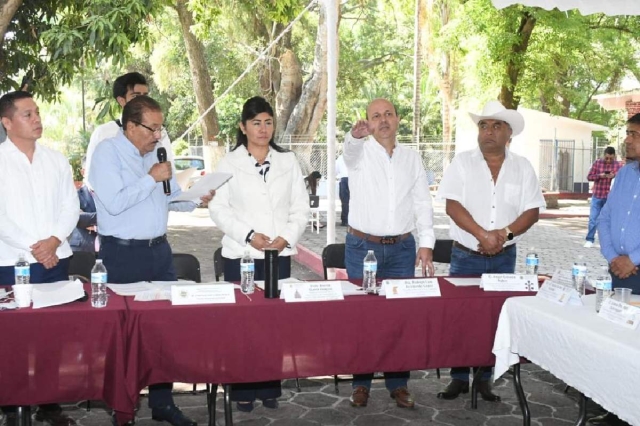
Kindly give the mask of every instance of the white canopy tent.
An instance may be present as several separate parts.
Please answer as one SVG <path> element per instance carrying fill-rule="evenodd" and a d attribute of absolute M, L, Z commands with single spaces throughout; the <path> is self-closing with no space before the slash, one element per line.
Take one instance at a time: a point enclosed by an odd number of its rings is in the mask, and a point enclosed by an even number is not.
<path fill-rule="evenodd" d="M 520 4 L 526 6 L 543 8 L 549 10 L 556 8 L 562 11 L 577 9 L 584 15 L 598 13 L 602 13 L 613 16 L 618 15 L 640 15 L 640 1 L 636 0 L 491 0 L 496 8 L 501 9 L 516 4 Z"/>

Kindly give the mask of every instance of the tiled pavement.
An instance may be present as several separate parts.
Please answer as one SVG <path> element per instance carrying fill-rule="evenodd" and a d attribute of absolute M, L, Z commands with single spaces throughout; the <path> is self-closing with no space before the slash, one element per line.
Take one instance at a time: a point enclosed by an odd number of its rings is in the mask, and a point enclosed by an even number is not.
<path fill-rule="evenodd" d="M 477 410 L 470 409 L 470 395 L 464 395 L 454 401 L 437 400 L 436 393 L 448 384 L 447 370 L 443 369 L 441 379 L 437 379 L 434 370 L 413 372 L 410 388 L 417 402 L 415 410 L 398 409 L 388 395 L 382 383 L 375 383 L 368 408 L 350 408 L 348 400 L 350 388 L 348 383 L 340 383 L 339 394 L 335 394 L 332 379 L 328 378 L 301 380 L 301 392 L 297 392 L 294 381 L 285 381 L 279 410 L 269 410 L 259 405 L 252 413 L 234 412 L 234 423 L 246 426 L 330 425 L 385 426 L 405 425 L 410 426 L 426 425 L 513 426 L 523 424 L 511 378 L 506 375 L 495 382 L 495 391 L 503 397 L 501 404 L 479 401 Z M 542 219 L 519 243 L 518 264 L 522 266 L 526 247 L 535 246 L 541 260 L 541 272 L 552 272 L 556 267 L 569 268 L 576 255 L 584 255 L 590 269 L 602 263 L 598 248 L 586 249 L 582 248 L 587 218 Z M 569 425 L 574 424 L 578 411 L 575 391 L 564 392 L 564 384 L 538 366 L 532 364 L 523 366 L 522 378 L 532 413 L 532 424 L 542 426 Z M 175 252 L 194 253 L 200 260 L 204 282 L 213 280 L 212 252 L 220 245 L 221 232 L 212 226 L 206 210 L 200 209 L 190 214 L 172 214 L 170 220 L 170 240 Z M 91 411 L 87 412 L 84 403 L 65 405 L 65 410 L 82 426 L 109 425 L 108 409 L 99 402 L 93 402 Z M 187 414 L 203 425 L 207 424 L 206 398 L 202 392 L 195 395 L 188 393 L 174 396 L 177 402 Z M 326 243 L 326 232 L 312 233 L 308 229 L 300 243 L 318 255 Z M 448 221 L 441 206 L 436 205 L 435 224 L 437 238 L 447 238 Z M 142 426 L 160 424 L 150 419 L 150 412 L 143 397 L 137 423 Z M 293 275 L 303 278 L 315 278 L 314 274 L 304 267 L 295 266 Z M 219 395 L 217 403 L 217 425 L 223 425 L 222 401 Z M 337 242 L 344 241 L 345 228 L 337 227 Z M 588 214 L 588 207 L 579 204 L 572 209 Z M 446 274 L 446 265 L 439 265 L 437 273 Z M 180 385 L 181 390 L 189 390 L 191 385 Z M 596 413 L 597 408 L 591 404 L 589 412 Z"/>

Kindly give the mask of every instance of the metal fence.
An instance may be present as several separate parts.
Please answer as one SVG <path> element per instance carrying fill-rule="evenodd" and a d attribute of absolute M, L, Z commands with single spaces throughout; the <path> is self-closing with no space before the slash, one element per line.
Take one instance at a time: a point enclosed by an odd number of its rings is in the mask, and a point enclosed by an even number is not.
<path fill-rule="evenodd" d="M 544 191 L 564 191 L 580 193 L 589 193 L 589 183 L 587 179 L 588 171 L 595 160 L 603 155 L 604 150 L 609 144 L 608 140 L 594 138 L 587 147 L 584 143 L 576 144 L 575 140 L 546 139 L 540 140 L 539 167 L 539 182 Z"/>
<path fill-rule="evenodd" d="M 441 139 L 430 137 L 421 138 L 418 143 L 410 138 L 405 138 L 399 137 L 398 142 L 405 146 L 413 149 L 419 152 L 421 158 L 429 180 L 429 184 L 436 184 L 441 180 L 443 172 L 453 158 L 455 151 L 455 147 L 454 143 L 445 143 Z M 311 140 L 293 137 L 286 140 L 280 140 L 279 145 L 296 153 L 299 162 L 304 175 L 307 175 L 314 171 L 319 171 L 325 178 L 327 174 L 328 162 L 326 141 L 315 140 Z M 342 155 L 343 145 L 341 142 L 336 144 L 336 156 Z M 231 148 L 227 143 L 227 151 Z"/>
<path fill-rule="evenodd" d="M 602 155 L 604 148 L 608 145 L 608 141 L 595 139 L 586 147 L 578 147 L 575 140 L 562 140 L 546 139 L 539 141 L 539 161 L 538 166 L 540 183 L 543 190 L 551 191 L 588 192 L 588 184 L 586 176 L 592 163 Z M 418 141 L 410 137 L 399 137 L 398 142 L 417 151 L 420 155 L 429 180 L 429 185 L 438 184 L 442 178 L 444 172 L 453 159 L 455 152 L 455 142 L 445 142 L 439 137 L 424 136 Z M 290 137 L 280 141 L 279 145 L 296 153 L 304 175 L 308 175 L 313 171 L 319 171 L 325 178 L 327 174 L 327 148 L 326 141 L 299 137 Z M 200 155 L 201 145 L 190 146 L 190 154 L 195 155 Z M 336 156 L 342 154 L 343 146 L 341 141 L 336 144 Z M 236 142 L 228 140 L 225 149 L 229 151 Z"/>

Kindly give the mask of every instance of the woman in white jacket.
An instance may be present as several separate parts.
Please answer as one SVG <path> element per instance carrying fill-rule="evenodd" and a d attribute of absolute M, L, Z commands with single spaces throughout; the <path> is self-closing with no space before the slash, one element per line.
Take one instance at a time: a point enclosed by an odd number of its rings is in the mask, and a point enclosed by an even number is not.
<path fill-rule="evenodd" d="M 216 171 L 232 173 L 233 177 L 216 192 L 216 196 L 209 204 L 210 215 L 215 223 L 225 234 L 222 240 L 222 255 L 224 259 L 224 276 L 226 281 L 240 281 L 240 261 L 247 249 L 255 262 L 255 280 L 264 280 L 264 248 L 277 248 L 279 252 L 279 279 L 290 277 L 290 256 L 296 254 L 296 244 L 306 228 L 309 216 L 309 198 L 299 164 L 294 153 L 277 146 L 273 139 L 275 125 L 273 110 L 270 104 L 262 97 L 253 97 L 245 102 L 237 135 L 237 145 L 220 162 Z M 280 381 L 251 383 L 232 386 L 231 399 L 238 402 L 237 406 L 240 411 L 252 411 L 254 399 L 261 399 L 266 408 L 278 407 L 277 399 L 281 394 Z"/>

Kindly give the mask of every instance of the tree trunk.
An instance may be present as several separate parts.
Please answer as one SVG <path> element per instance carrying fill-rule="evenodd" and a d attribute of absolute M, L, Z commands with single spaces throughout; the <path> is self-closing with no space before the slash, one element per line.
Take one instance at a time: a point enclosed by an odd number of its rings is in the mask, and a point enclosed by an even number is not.
<path fill-rule="evenodd" d="M 319 2 L 319 20 L 316 40 L 314 64 L 309 78 L 302 87 L 302 93 L 288 121 L 281 124 L 286 126 L 282 138 L 298 137 L 303 140 L 311 141 L 315 136 L 316 131 L 325 112 L 327 99 L 326 95 L 327 89 L 327 39 L 326 16 L 326 2 Z M 285 104 L 290 101 L 287 97 L 283 95 L 281 103 Z M 337 8 L 339 13 L 339 2 L 331 2 Z"/>
<path fill-rule="evenodd" d="M 2 46 L 5 36 L 7 30 L 16 12 L 21 5 L 24 0 L 0 0 L 0 46 Z"/>
<path fill-rule="evenodd" d="M 297 58 L 292 50 L 287 49 L 282 55 L 279 60 L 280 64 L 280 89 L 277 94 L 276 101 L 276 112 L 277 122 L 284 124 L 277 127 L 276 140 L 284 133 L 286 122 L 287 124 L 295 107 L 301 96 L 303 83 L 301 66 Z"/>
<path fill-rule="evenodd" d="M 421 104 L 421 83 L 422 47 L 423 43 L 421 43 L 422 26 L 422 22 L 424 19 L 424 11 L 422 9 L 424 5 L 424 0 L 415 0 L 414 13 L 414 65 L 413 110 L 413 138 L 418 144 L 420 141 L 421 115 L 420 102 Z"/>
<path fill-rule="evenodd" d="M 180 22 L 191 73 L 193 86 L 199 113 L 202 114 L 214 103 L 214 98 L 211 79 L 208 69 L 204 53 L 204 46 L 195 36 L 191 31 L 193 23 L 193 16 L 187 7 L 187 0 L 177 0 L 175 6 Z M 219 129 L 217 114 L 214 107 L 204 118 L 201 123 L 203 136 L 205 144 L 215 144 Z M 223 147 L 223 141 L 218 139 L 217 144 Z"/>
<path fill-rule="evenodd" d="M 424 6 L 425 21 L 423 35 L 423 42 L 427 51 L 427 58 L 426 62 L 440 90 L 441 106 L 442 136 L 442 170 L 446 169 L 450 162 L 452 155 L 453 147 L 451 143 L 453 139 L 452 131 L 453 127 L 452 122 L 453 101 L 454 97 L 453 92 L 454 90 L 451 61 L 452 60 L 450 51 L 446 50 L 440 52 L 435 48 L 434 38 L 438 34 L 439 29 L 447 25 L 450 18 L 450 6 L 447 0 L 423 0 Z"/>
<path fill-rule="evenodd" d="M 500 102 L 508 109 L 517 109 L 520 99 L 515 94 L 517 88 L 518 80 L 521 72 L 525 67 L 523 58 L 526 53 L 531 35 L 536 23 L 536 18 L 532 16 L 529 12 L 524 12 L 521 18 L 519 27 L 517 33 L 519 41 L 513 44 L 511 48 L 511 53 L 508 59 L 505 72 L 508 79 L 508 84 L 503 84 L 501 90 L 499 97 Z"/>

